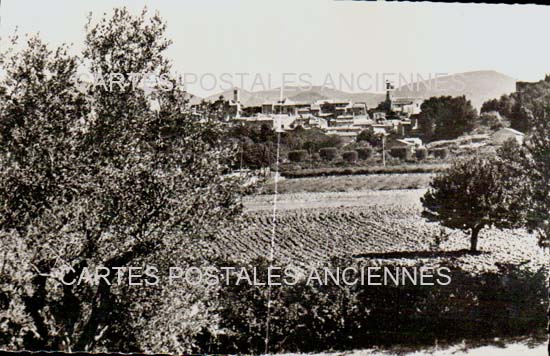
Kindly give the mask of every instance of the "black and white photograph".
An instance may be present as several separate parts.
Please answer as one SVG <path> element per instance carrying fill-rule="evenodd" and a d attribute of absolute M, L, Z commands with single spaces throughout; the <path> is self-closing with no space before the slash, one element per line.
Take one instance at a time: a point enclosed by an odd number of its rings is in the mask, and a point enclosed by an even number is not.
<path fill-rule="evenodd" d="M 251 0 L 0 0 L 0 351 L 16 354 L 27 352 L 225 355 L 229 354 L 335 356 L 550 356 L 550 47 L 544 39 L 550 32 L 550 5 L 324 0 L 281 1 Z"/>

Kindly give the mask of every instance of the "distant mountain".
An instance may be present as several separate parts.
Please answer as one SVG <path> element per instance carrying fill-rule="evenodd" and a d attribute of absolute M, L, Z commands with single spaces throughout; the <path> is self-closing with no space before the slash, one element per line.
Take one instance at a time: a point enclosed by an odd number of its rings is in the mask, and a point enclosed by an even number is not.
<path fill-rule="evenodd" d="M 418 97 L 426 99 L 433 96 L 457 96 L 464 95 L 471 101 L 473 106 L 479 109 L 486 100 L 498 98 L 502 95 L 515 91 L 515 79 L 495 71 L 475 71 L 440 77 L 403 85 L 395 90 L 394 97 Z M 352 93 L 320 86 L 313 86 L 308 88 L 296 87 L 289 87 L 285 88 L 283 96 L 292 100 L 303 102 L 314 102 L 318 100 L 333 99 L 350 100 L 354 102 L 365 102 L 369 108 L 375 107 L 385 99 L 385 94 L 368 92 Z M 252 92 L 240 88 L 240 101 L 245 106 L 258 106 L 262 104 L 279 100 L 280 96 L 280 88 Z M 233 89 L 209 96 L 203 99 L 208 101 L 216 101 L 221 95 L 226 99 L 233 99 Z M 199 103 L 203 98 L 194 97 L 190 103 Z"/>
<path fill-rule="evenodd" d="M 320 86 L 302 87 L 292 87 L 286 87 L 283 93 L 284 97 L 294 101 L 305 102 L 311 103 L 318 100 L 333 99 L 350 100 L 354 102 L 366 102 L 368 107 L 374 107 L 385 98 L 385 94 L 375 93 L 351 93 Z M 244 89 L 240 89 L 240 101 L 245 106 L 258 106 L 264 103 L 268 103 L 276 101 L 280 99 L 280 87 L 274 89 L 251 92 Z M 233 99 L 233 89 L 214 94 L 203 99 L 207 101 L 216 101 L 221 95 L 226 99 Z M 195 97 L 191 100 L 191 104 L 200 102 L 203 98 Z"/>
<path fill-rule="evenodd" d="M 504 94 L 508 94 L 515 91 L 515 87 L 516 79 L 510 77 L 495 71 L 476 71 L 438 77 L 437 79 L 432 78 L 424 81 L 417 82 L 411 85 L 405 85 L 395 90 L 394 97 L 420 97 L 426 99 L 435 96 L 459 96 L 464 95 L 471 101 L 473 106 L 479 110 L 484 102 L 490 99 L 497 98 Z"/>

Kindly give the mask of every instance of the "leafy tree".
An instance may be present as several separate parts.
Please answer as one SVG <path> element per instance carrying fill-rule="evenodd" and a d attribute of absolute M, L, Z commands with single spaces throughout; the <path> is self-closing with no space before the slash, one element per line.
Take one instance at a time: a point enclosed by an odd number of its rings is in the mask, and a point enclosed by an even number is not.
<path fill-rule="evenodd" d="M 547 87 L 546 92 L 538 92 L 538 98 L 532 105 L 532 115 L 526 116 L 529 120 L 528 125 L 531 129 L 525 146 L 519 147 L 515 140 L 511 140 L 502 147 L 498 154 L 510 165 L 520 166 L 517 170 L 517 176 L 528 182 L 528 190 L 524 197 L 525 205 L 516 210 L 516 214 L 522 214 L 526 211 L 525 225 L 531 231 L 535 231 L 539 238 L 539 245 L 543 248 L 550 248 L 550 97 L 548 97 L 550 78 L 548 75 L 540 86 Z M 548 322 L 547 331 L 550 333 L 550 305 L 547 311 Z M 548 345 L 550 351 L 550 338 Z"/>
<path fill-rule="evenodd" d="M 327 161 L 331 161 L 337 158 L 338 152 L 338 150 L 334 147 L 328 147 L 320 149 L 319 154 L 322 159 Z"/>
<path fill-rule="evenodd" d="M 297 150 L 295 151 L 291 151 L 288 153 L 288 157 L 289 161 L 294 162 L 302 162 L 305 160 L 306 160 L 308 152 L 305 150 Z"/>
<path fill-rule="evenodd" d="M 526 189 L 525 180 L 516 174 L 516 170 L 501 159 L 476 157 L 454 162 L 449 170 L 436 176 L 430 184 L 430 188 L 421 200 L 424 207 L 422 215 L 430 221 L 438 222 L 449 228 L 462 230 L 470 233 L 470 251 L 477 252 L 479 233 L 485 227 L 508 228 L 519 226 L 524 220 L 524 214 L 520 213 L 523 202 L 522 198 Z"/>
<path fill-rule="evenodd" d="M 509 95 L 504 94 L 498 99 L 492 99 L 485 102 L 482 106 L 480 112 L 481 114 L 489 112 L 494 111 L 498 112 L 502 117 L 509 119 L 514 116 L 514 108 L 516 105 L 518 100 L 517 93 L 513 93 Z"/>
<path fill-rule="evenodd" d="M 453 139 L 472 131 L 475 127 L 477 119 L 477 114 L 470 101 L 463 96 L 458 97 L 444 96 L 439 97 L 433 97 L 423 102 L 421 106 L 421 112 L 418 117 L 419 126 L 422 133 L 427 141 L 434 140 Z"/>
<path fill-rule="evenodd" d="M 358 152 L 356 151 L 345 151 L 347 152 L 343 152 L 342 155 L 343 160 L 349 163 L 356 163 L 358 159 Z"/>
<path fill-rule="evenodd" d="M 284 145 L 287 143 L 295 142 L 295 146 L 288 145 L 288 149 L 302 149 L 307 150 L 310 154 L 317 151 L 322 148 L 329 147 L 340 147 L 344 144 L 342 140 L 339 136 L 325 134 L 325 132 L 317 128 L 306 130 L 302 129 L 286 132 L 281 136 L 281 144 Z"/>
<path fill-rule="evenodd" d="M 491 99 L 483 103 L 481 108 L 480 113 L 484 113 L 493 111 L 497 111 L 498 112 L 500 108 L 499 103 L 499 99 Z"/>
<path fill-rule="evenodd" d="M 380 134 L 375 134 L 373 130 L 369 129 L 367 129 L 362 131 L 358 134 L 356 138 L 357 142 L 367 142 L 370 146 L 375 147 L 381 147 L 382 145 L 382 135 Z"/>
<path fill-rule="evenodd" d="M 480 125 L 490 129 L 491 130 L 495 131 L 504 127 L 504 125 L 503 120 L 502 120 L 496 115 L 489 113 L 484 113 L 480 115 L 479 120 Z"/>
<path fill-rule="evenodd" d="M 117 269 L 153 263 L 160 268 L 201 258 L 201 252 L 206 253 L 203 241 L 212 238 L 217 230 L 241 211 L 240 197 L 244 192 L 242 178 L 224 176 L 228 164 L 236 158 L 237 147 L 222 145 L 223 129 L 217 121 L 194 119 L 187 110 L 183 93 L 176 87 L 148 92 L 138 87 L 93 85 L 82 91 L 74 80 L 79 59 L 69 55 L 65 46 L 51 52 L 38 38 L 31 38 L 23 51 L 6 53 L 3 65 L 7 75 L 0 83 L 0 204 L 0 286 L 1 346 L 10 349 L 86 351 L 106 350 L 119 351 L 138 350 L 184 352 L 192 350 L 193 337 L 214 323 L 201 297 L 209 294 L 188 289 L 189 297 L 172 303 L 181 293 L 180 288 L 163 288 L 139 303 L 143 289 L 128 288 L 127 274 L 122 285 L 114 283 Z M 87 26 L 86 47 L 82 56 L 94 72 L 127 74 L 142 73 L 168 74 L 171 66 L 162 54 L 170 42 L 164 38 L 165 25 L 159 17 L 133 16 L 125 9 L 117 9 L 112 17 Z M 87 268 L 92 270 L 103 266 L 109 271 L 107 278 L 66 285 L 59 281 L 71 281 Z M 174 313 L 175 306 L 182 311 L 198 308 L 201 312 L 193 317 L 188 312 Z M 158 333 L 159 328 L 171 333 Z"/>
<path fill-rule="evenodd" d="M 242 146 L 242 163 L 244 167 L 255 169 L 266 167 L 270 166 L 271 162 L 272 153 L 270 148 L 267 144 L 257 143 L 249 143 Z M 273 153 L 273 158 L 275 155 Z"/>
<path fill-rule="evenodd" d="M 528 211 L 527 226 L 530 230 L 537 231 L 539 238 L 539 245 L 544 248 L 550 248 L 550 119 L 550 100 L 547 96 L 545 100 L 535 106 L 534 113 L 531 122 L 532 130 L 527 147 L 528 159 L 525 159 L 530 185 L 530 199 Z M 548 306 L 547 315 L 548 321 L 547 332 L 550 333 L 550 306 Z M 550 82 L 550 78 L 548 75 L 544 80 Z M 550 338 L 547 345 L 550 351 Z M 550 287 L 550 277 L 549 282 Z"/>
<path fill-rule="evenodd" d="M 540 245 L 544 247 L 550 247 L 550 98 L 534 106 L 534 114 L 531 119 L 531 123 L 532 129 L 525 149 L 523 158 L 525 173 L 530 182 L 531 188 L 529 203 L 529 209 L 527 226 L 538 233 Z M 518 157 L 511 157 L 509 161 L 519 162 Z"/>
<path fill-rule="evenodd" d="M 357 148 L 356 150 L 358 154 L 358 158 L 362 160 L 366 160 L 370 159 L 373 155 L 374 154 L 374 150 L 369 146 L 365 147 Z"/>

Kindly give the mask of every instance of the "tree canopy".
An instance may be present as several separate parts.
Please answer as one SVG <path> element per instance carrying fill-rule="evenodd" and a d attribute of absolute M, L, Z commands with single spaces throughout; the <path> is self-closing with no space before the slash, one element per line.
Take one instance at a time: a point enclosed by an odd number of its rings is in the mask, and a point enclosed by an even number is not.
<path fill-rule="evenodd" d="M 181 263 L 213 254 L 202 241 L 213 238 L 215 231 L 241 212 L 240 196 L 245 193 L 242 178 L 225 176 L 226 169 L 237 157 L 237 146 L 223 144 L 223 130 L 217 121 L 195 119 L 189 112 L 183 92 L 175 86 L 161 90 L 158 86 L 149 91 L 133 86 L 83 86 L 75 79 L 81 62 L 95 72 L 127 76 L 131 73 L 153 73 L 157 76 L 170 73 L 170 65 L 163 54 L 170 42 L 164 37 L 165 25 L 158 16 L 132 15 L 125 9 L 116 9 L 113 16 L 87 25 L 86 46 L 81 57 L 70 55 L 66 45 L 51 51 L 37 36 L 29 38 L 26 47 L 19 51 L 10 50 L 2 55 L 6 75 L 0 83 L 0 229 L 2 264 L 0 271 L 0 300 L 7 301 L 7 308 L 1 308 L 0 346 L 10 349 L 88 351 L 106 349 L 132 350 L 128 343 L 133 339 L 143 351 L 169 343 L 171 350 L 190 351 L 187 339 L 156 334 L 157 338 L 138 337 L 152 330 L 139 315 L 150 313 L 148 318 L 181 335 L 199 332 L 210 320 L 194 318 L 193 325 L 183 322 L 187 313 L 175 313 L 169 308 L 151 308 L 173 298 L 182 291 L 166 289 L 134 307 L 132 302 L 143 297 L 137 291 L 112 283 L 117 269 L 154 261 L 159 266 L 167 266 L 171 261 Z M 67 285 L 55 282 L 71 280 L 86 268 L 94 270 L 99 265 L 111 271 L 107 278 L 80 284 Z M 187 310 L 200 301 L 201 292 L 170 306 Z"/>
<path fill-rule="evenodd" d="M 472 131 L 475 127 L 477 119 L 477 114 L 470 101 L 463 96 L 458 97 L 444 96 L 439 97 L 433 97 L 423 102 L 421 106 L 421 112 L 418 116 L 418 122 L 422 133 L 426 140 L 430 141 L 437 140 L 454 139 L 464 134 Z"/>
<path fill-rule="evenodd" d="M 520 213 L 526 188 L 525 183 L 521 176 L 516 174 L 517 167 L 512 166 L 498 158 L 487 158 L 475 157 L 454 162 L 449 170 L 436 176 L 430 184 L 430 188 L 421 200 L 424 207 L 423 216 L 430 221 L 436 221 L 449 228 L 462 230 L 470 234 L 470 251 L 477 252 L 479 232 L 485 227 L 509 228 L 521 225 L 525 217 Z"/>

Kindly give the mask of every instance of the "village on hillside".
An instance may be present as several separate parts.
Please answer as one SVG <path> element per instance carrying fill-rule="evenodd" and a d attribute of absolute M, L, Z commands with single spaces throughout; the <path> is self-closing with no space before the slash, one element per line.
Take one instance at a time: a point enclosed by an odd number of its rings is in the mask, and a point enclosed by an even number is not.
<path fill-rule="evenodd" d="M 232 126 L 243 126 L 259 130 L 263 127 L 268 127 L 275 132 L 291 132 L 298 129 L 319 129 L 326 135 L 337 137 L 345 144 L 355 143 L 360 132 L 369 132 L 383 140 L 390 135 L 394 138 L 386 148 L 389 152 L 404 151 L 406 157 L 413 157 L 418 148 L 427 148 L 446 145 L 447 141 L 440 141 L 429 144 L 421 139 L 422 135 L 419 131 L 419 118 L 425 98 L 417 97 L 399 97 L 394 95 L 395 88 L 391 82 L 386 81 L 385 101 L 380 102 L 378 106 L 369 108 L 366 103 L 343 99 L 324 99 L 309 101 L 296 101 L 285 97 L 282 87 L 279 100 L 267 102 L 253 106 L 246 106 L 241 103 L 239 87 L 233 88 L 233 98 L 227 99 L 221 96 L 211 104 L 215 110 L 222 113 L 223 120 Z M 521 144 L 524 139 L 524 133 L 508 127 L 501 127 L 490 134 L 467 135 L 462 139 L 458 139 L 457 143 L 466 142 L 470 144 L 489 143 L 495 145 L 501 145 L 512 138 Z M 494 116 L 498 121 L 502 120 L 498 111 L 485 112 L 485 115 Z M 203 103 L 190 106 L 198 114 Z M 523 83 L 518 82 L 516 87 L 521 88 Z"/>

